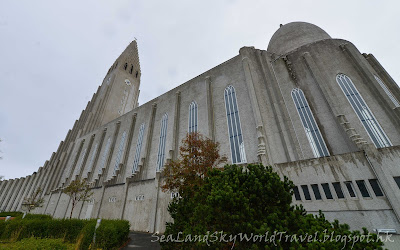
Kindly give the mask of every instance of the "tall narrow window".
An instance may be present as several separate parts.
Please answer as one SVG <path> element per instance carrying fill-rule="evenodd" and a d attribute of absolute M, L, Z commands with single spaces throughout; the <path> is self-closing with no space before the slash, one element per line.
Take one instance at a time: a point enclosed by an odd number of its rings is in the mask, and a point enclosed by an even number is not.
<path fill-rule="evenodd" d="M 292 90 L 291 95 L 299 115 L 301 121 L 305 131 L 305 133 L 310 144 L 313 153 L 316 158 L 325 156 L 329 156 L 329 152 L 312 113 L 304 94 L 301 89 L 296 88 Z"/>
<path fill-rule="evenodd" d="M 359 188 L 360 191 L 363 197 L 370 197 L 370 195 L 366 186 L 364 180 L 357 180 L 356 183 Z"/>
<path fill-rule="evenodd" d="M 166 134 L 167 130 L 168 115 L 169 114 L 165 113 L 162 118 L 160 132 L 160 136 L 158 152 L 157 161 L 157 171 L 160 171 L 162 168 L 164 164 L 165 152 Z"/>
<path fill-rule="evenodd" d="M 296 200 L 301 200 L 301 198 L 298 187 L 296 186 L 293 187 L 294 195 Z"/>
<path fill-rule="evenodd" d="M 345 198 L 342 190 L 340 182 L 336 182 L 332 183 L 335 190 L 338 198 L 340 199 Z"/>
<path fill-rule="evenodd" d="M 355 192 L 354 190 L 353 183 L 351 181 L 347 181 L 345 182 L 344 182 L 346 186 L 349 193 L 350 197 L 355 198 L 357 197 Z"/>
<path fill-rule="evenodd" d="M 392 145 L 389 139 L 374 116 L 362 97 L 349 77 L 343 74 L 338 74 L 336 79 L 343 92 L 359 118 L 371 139 L 377 148 L 387 147 Z"/>
<path fill-rule="evenodd" d="M 400 107 L 400 105 L 397 99 L 396 98 L 387 87 L 380 78 L 375 75 L 374 76 L 376 80 L 388 96 L 395 106 L 396 107 Z"/>
<path fill-rule="evenodd" d="M 315 198 L 316 200 L 320 200 L 322 199 L 319 189 L 318 184 L 311 184 L 312 189 L 314 193 Z"/>
<path fill-rule="evenodd" d="M 116 158 L 116 162 L 115 163 L 113 175 L 115 175 L 117 170 L 119 169 L 119 166 L 121 159 L 122 154 L 125 143 L 126 135 L 126 131 L 124 131 L 121 138 L 119 146 L 118 151 Z"/>
<path fill-rule="evenodd" d="M 188 131 L 189 133 L 196 132 L 197 132 L 197 125 L 198 121 L 197 110 L 197 103 L 194 101 L 190 103 L 189 108 L 189 114 Z"/>
<path fill-rule="evenodd" d="M 109 150 L 110 150 L 111 138 L 112 137 L 109 137 L 106 144 L 104 152 L 102 157 L 100 166 L 99 170 L 99 174 L 103 173 L 102 172 L 102 170 L 105 166 Z"/>
<path fill-rule="evenodd" d="M 311 200 L 311 198 L 308 187 L 307 185 L 301 185 L 301 187 L 303 191 L 304 196 L 306 200 Z"/>
<path fill-rule="evenodd" d="M 142 144 L 145 127 L 145 126 L 144 122 L 140 127 L 138 137 L 137 139 L 136 150 L 134 158 L 132 173 L 132 174 L 137 170 L 140 159 Z"/>
<path fill-rule="evenodd" d="M 233 86 L 228 86 L 225 90 L 224 98 L 225 100 L 225 105 L 227 117 L 228 129 L 229 137 L 231 152 L 232 159 L 232 163 L 247 163 L 246 157 L 241 127 L 237 102 L 235 90 Z"/>
<path fill-rule="evenodd" d="M 384 196 L 384 195 L 380 187 L 379 183 L 377 179 L 369 179 L 369 182 L 376 196 L 379 197 Z"/>
<path fill-rule="evenodd" d="M 324 191 L 325 195 L 327 199 L 333 199 L 333 197 L 328 183 L 325 183 L 321 184 Z"/>

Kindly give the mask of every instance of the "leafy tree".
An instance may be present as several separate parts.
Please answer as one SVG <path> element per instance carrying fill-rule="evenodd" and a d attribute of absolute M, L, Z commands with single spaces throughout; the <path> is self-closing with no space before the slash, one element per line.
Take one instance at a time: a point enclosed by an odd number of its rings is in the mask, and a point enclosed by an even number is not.
<path fill-rule="evenodd" d="M 37 189 L 28 196 L 23 199 L 22 205 L 21 205 L 23 210 L 27 211 L 29 213 L 36 208 L 41 207 L 43 206 L 44 200 L 41 196 L 42 196 L 43 191 L 41 187 L 38 187 Z"/>
<path fill-rule="evenodd" d="M 221 159 L 218 152 L 218 145 L 204 147 L 211 142 L 198 134 L 186 136 L 180 151 L 180 160 L 167 164 L 164 170 L 165 178 L 164 190 L 179 191 L 180 197 L 174 198 L 167 209 L 174 221 L 167 223 L 164 239 L 161 244 L 164 249 L 234 249 L 344 249 L 380 249 L 382 244 L 373 233 L 368 236 L 368 231 L 350 231 L 349 226 L 336 221 L 332 222 L 327 221 L 322 213 L 316 216 L 309 214 L 300 206 L 291 206 L 294 184 L 286 177 L 282 180 L 271 168 L 260 165 L 250 165 L 246 166 L 226 165 L 223 169 L 213 168 Z"/>
<path fill-rule="evenodd" d="M 226 157 L 219 155 L 219 143 L 215 142 L 210 139 L 205 137 L 199 133 L 194 132 L 192 133 L 188 133 L 186 137 L 182 140 L 182 146 L 180 146 L 180 156 L 178 160 L 173 160 L 169 162 L 164 166 L 163 173 L 165 183 L 162 187 L 164 191 L 170 190 L 171 191 L 188 192 L 192 192 L 195 187 L 201 185 L 205 177 L 208 176 L 208 172 L 213 168 L 226 161 Z"/>
<path fill-rule="evenodd" d="M 93 194 L 86 180 L 80 180 L 78 179 L 73 181 L 62 191 L 70 197 L 72 203 L 71 205 L 70 220 L 72 217 L 73 211 L 78 202 L 83 201 L 88 201 Z"/>

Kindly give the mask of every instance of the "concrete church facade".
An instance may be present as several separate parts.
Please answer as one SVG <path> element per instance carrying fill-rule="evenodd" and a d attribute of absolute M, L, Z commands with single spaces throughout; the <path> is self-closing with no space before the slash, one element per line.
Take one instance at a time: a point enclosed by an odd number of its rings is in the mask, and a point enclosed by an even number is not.
<path fill-rule="evenodd" d="M 7 211 L 21 210 L 22 200 L 39 187 L 43 188 L 45 204 L 35 212 L 62 218 L 68 216 L 71 208 L 70 200 L 62 191 L 72 180 L 86 178 L 94 191 L 93 200 L 79 204 L 73 213 L 73 217 L 86 218 L 121 218 L 130 221 L 132 231 L 164 232 L 166 221 L 171 220 L 166 209 L 174 194 L 161 192 L 162 179 L 160 171 L 168 160 L 177 158 L 179 143 L 189 131 L 197 131 L 221 143 L 221 154 L 228 156 L 228 163 L 241 164 L 261 162 L 265 165 L 272 165 L 279 174 L 288 176 L 296 185 L 293 198 L 294 204 L 302 204 L 309 213 L 316 213 L 321 209 L 329 220 L 337 219 L 348 224 L 354 229 L 393 229 L 400 233 L 400 89 L 373 55 L 360 53 L 352 43 L 341 39 L 333 39 L 324 31 L 312 23 L 295 22 L 281 26 L 272 37 L 266 51 L 244 46 L 236 56 L 139 107 L 138 102 L 141 71 L 136 41 L 132 42 L 110 68 L 102 84 L 58 148 L 39 170 L 28 177 L 0 181 L 0 209 Z"/>

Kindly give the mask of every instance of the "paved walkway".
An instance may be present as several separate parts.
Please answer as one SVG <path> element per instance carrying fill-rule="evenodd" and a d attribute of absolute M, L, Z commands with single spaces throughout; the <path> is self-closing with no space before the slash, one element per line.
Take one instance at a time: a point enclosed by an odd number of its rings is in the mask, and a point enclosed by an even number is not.
<path fill-rule="evenodd" d="M 143 249 L 156 250 L 161 249 L 160 244 L 157 242 L 152 242 L 152 240 L 156 240 L 156 238 L 151 236 L 153 235 L 149 233 L 135 232 L 130 232 L 129 236 L 131 240 L 130 241 L 123 249 Z"/>

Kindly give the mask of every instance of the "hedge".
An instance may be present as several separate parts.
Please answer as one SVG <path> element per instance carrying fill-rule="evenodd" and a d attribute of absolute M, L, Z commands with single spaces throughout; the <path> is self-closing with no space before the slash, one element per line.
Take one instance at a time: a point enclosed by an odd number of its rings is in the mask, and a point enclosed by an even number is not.
<path fill-rule="evenodd" d="M 88 249 L 92 241 L 96 222 L 96 220 L 62 219 L 50 219 L 47 217 L 34 216 L 30 218 L 20 219 L 16 219 L 12 221 L 0 222 L 0 241 L 19 241 L 22 239 L 33 237 L 44 238 L 63 239 L 64 242 L 75 243 L 79 246 L 79 249 Z M 121 220 L 102 220 L 100 227 L 96 230 L 96 247 L 106 249 L 110 249 L 117 248 L 123 244 L 128 238 L 129 232 L 129 222 Z"/>
<path fill-rule="evenodd" d="M 7 249 L 14 249 L 19 250 L 17 249 L 25 250 L 29 249 L 30 250 L 61 250 L 74 249 L 74 246 L 70 244 L 66 243 L 64 243 L 62 239 L 43 239 L 32 237 L 31 238 L 27 238 L 23 239 L 20 241 L 12 243 L 8 243 L 3 245 L 0 244 L 0 250 Z"/>
<path fill-rule="evenodd" d="M 23 213 L 21 212 L 0 212 L 0 217 L 5 217 L 9 216 L 14 217 L 22 217 L 23 215 Z"/>

